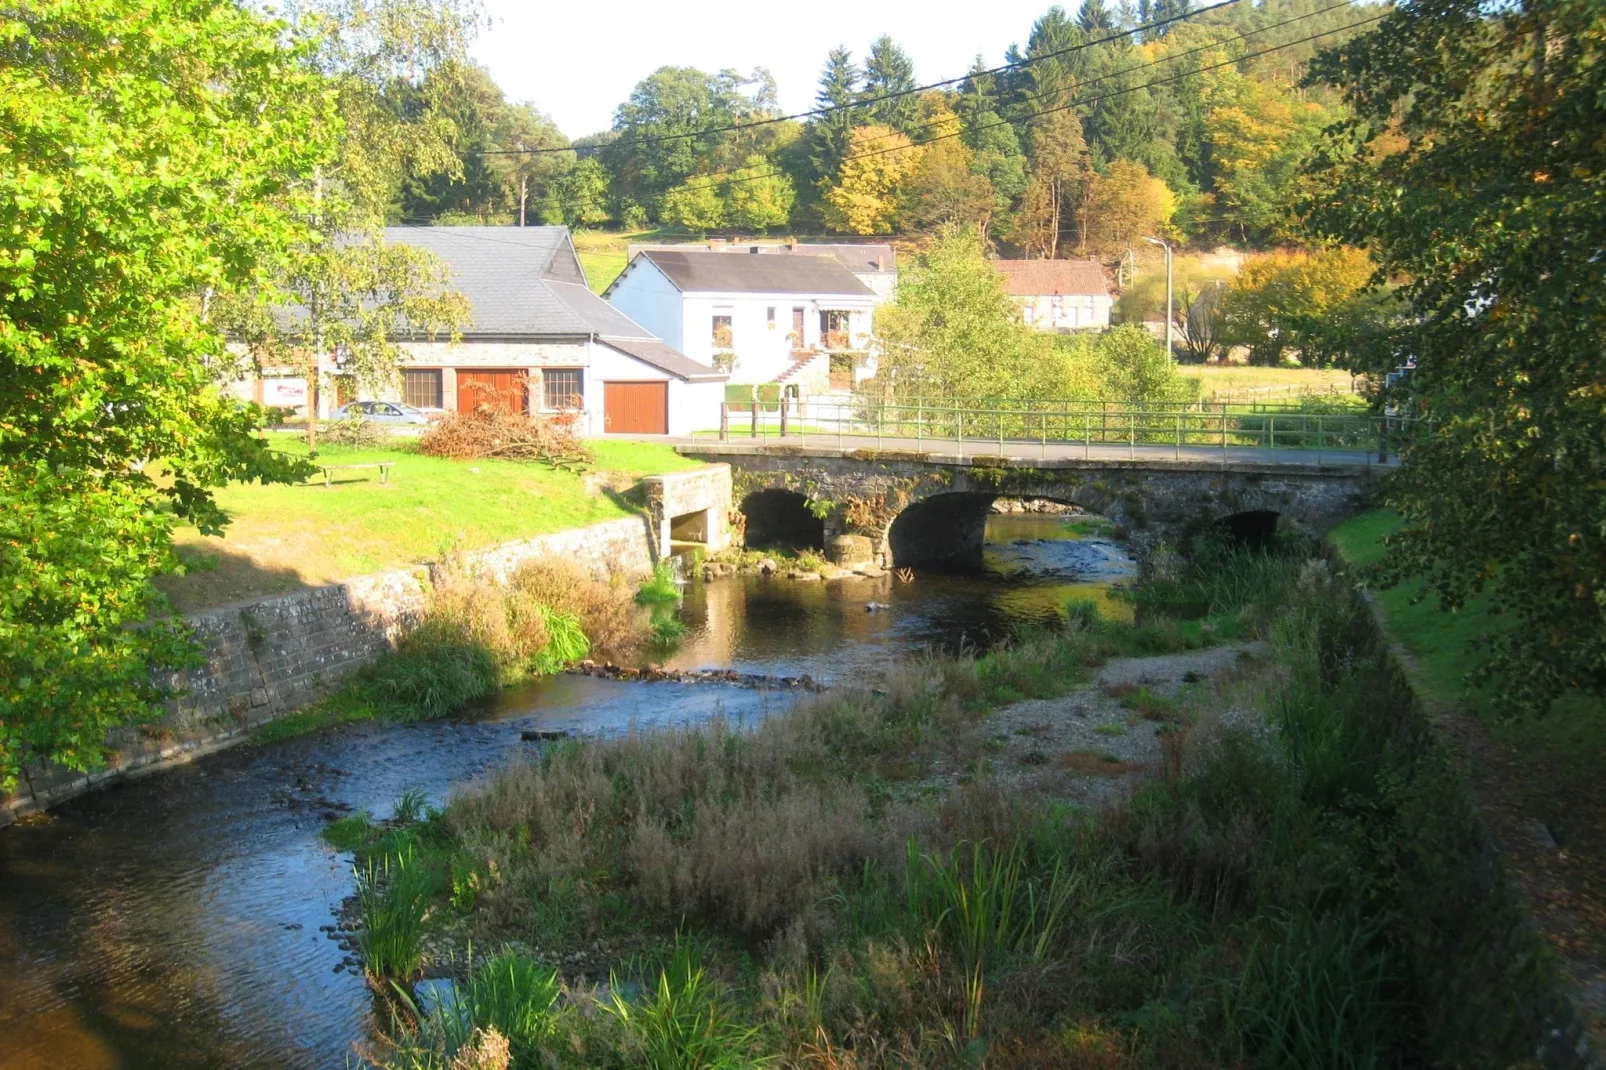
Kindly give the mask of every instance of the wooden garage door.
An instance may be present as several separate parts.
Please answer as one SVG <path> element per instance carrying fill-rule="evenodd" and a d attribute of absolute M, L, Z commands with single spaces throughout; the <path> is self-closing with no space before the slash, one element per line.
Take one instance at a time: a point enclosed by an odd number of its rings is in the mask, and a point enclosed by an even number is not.
<path fill-rule="evenodd" d="M 527 411 L 526 396 L 527 371 L 518 369 L 460 369 L 457 373 L 457 407 L 459 412 L 471 412 L 483 405 L 512 414 L 522 414 Z"/>
<path fill-rule="evenodd" d="M 667 434 L 667 382 L 604 382 L 604 398 L 605 430 L 610 433 Z"/>

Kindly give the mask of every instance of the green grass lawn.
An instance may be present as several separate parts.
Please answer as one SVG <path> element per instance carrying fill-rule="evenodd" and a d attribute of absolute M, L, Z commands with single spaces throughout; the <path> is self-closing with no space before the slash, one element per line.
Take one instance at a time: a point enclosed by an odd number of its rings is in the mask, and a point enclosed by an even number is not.
<path fill-rule="evenodd" d="M 493 460 L 455 461 L 422 455 L 407 443 L 382 449 L 320 448 L 320 460 L 334 465 L 394 461 L 388 485 L 379 483 L 377 470 L 337 471 L 332 487 L 324 487 L 320 476 L 301 486 L 239 484 L 220 489 L 216 498 L 232 519 L 224 538 L 206 537 L 192 528 L 181 529 L 174 538 L 182 557 L 203 567 L 158 582 L 182 610 L 192 610 L 431 560 L 452 549 L 471 549 L 630 515 L 634 507 L 615 494 L 589 492 L 580 474 L 531 463 Z M 637 477 L 699 466 L 664 445 L 600 440 L 590 444 L 596 453 L 595 472 L 619 474 L 609 481 L 619 486 Z M 285 435 L 277 448 L 304 455 L 305 445 Z"/>

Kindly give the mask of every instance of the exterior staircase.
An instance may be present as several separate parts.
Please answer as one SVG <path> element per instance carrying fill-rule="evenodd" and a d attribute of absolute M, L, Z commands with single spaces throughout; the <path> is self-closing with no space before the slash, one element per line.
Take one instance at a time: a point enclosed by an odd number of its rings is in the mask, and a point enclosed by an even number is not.
<path fill-rule="evenodd" d="M 807 390 L 821 390 L 828 381 L 830 372 L 829 355 L 826 351 L 794 352 L 792 364 L 773 380 L 781 384 L 796 384 Z"/>

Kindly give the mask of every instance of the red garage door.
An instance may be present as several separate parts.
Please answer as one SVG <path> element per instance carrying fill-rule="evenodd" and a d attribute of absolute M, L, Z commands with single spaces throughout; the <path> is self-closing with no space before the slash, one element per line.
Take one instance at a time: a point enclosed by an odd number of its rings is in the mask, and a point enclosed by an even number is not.
<path fill-rule="evenodd" d="M 519 369 L 460 369 L 457 373 L 457 409 L 461 412 L 471 412 L 480 407 L 485 406 L 512 414 L 526 413 L 526 382 L 528 373 Z"/>
<path fill-rule="evenodd" d="M 610 433 L 667 434 L 668 413 L 667 398 L 667 382 L 604 382 L 605 430 Z"/>

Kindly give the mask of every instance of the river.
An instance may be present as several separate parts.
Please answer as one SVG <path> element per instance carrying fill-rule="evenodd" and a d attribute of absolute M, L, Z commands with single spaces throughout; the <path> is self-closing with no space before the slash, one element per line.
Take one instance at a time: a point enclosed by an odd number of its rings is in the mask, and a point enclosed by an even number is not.
<path fill-rule="evenodd" d="M 67 803 L 41 819 L 0 831 L 0 1070 L 185 1067 L 340 1068 L 373 1031 L 373 997 L 327 929 L 353 886 L 349 859 L 317 836 L 329 819 L 359 809 L 384 817 L 402 792 L 420 789 L 437 799 L 526 751 L 519 730 L 537 727 L 598 734 L 705 719 L 714 714 L 753 719 L 787 708 L 791 694 L 708 684 L 636 683 L 562 675 L 508 690 L 474 718 L 404 726 L 358 725 L 269 746 L 247 747 Z M 1015 626 L 1061 620 L 1068 601 L 1094 600 L 1109 614 L 1123 611 L 1109 587 L 1133 574 L 1132 561 L 1114 544 L 1055 516 L 1013 513 L 990 520 L 984 569 L 979 573 L 810 583 L 748 576 L 689 584 L 682 611 L 689 634 L 664 665 L 835 680 L 865 673 L 915 649 L 983 646 Z"/>

